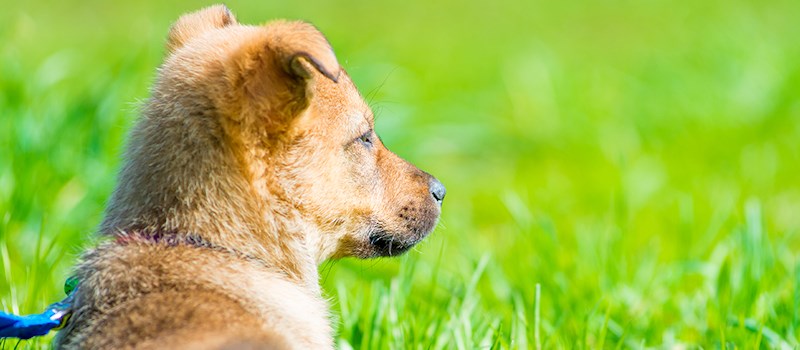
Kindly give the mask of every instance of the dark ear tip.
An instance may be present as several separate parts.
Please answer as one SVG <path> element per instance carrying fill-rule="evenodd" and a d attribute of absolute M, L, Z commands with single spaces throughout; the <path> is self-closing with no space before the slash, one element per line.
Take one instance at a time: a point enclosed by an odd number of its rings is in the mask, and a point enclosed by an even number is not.
<path fill-rule="evenodd" d="M 332 73 L 326 71 L 322 73 L 324 74 L 324 75 L 335 83 L 338 83 L 339 78 L 341 74 L 341 70 L 338 70 L 334 76 Z"/>
<path fill-rule="evenodd" d="M 290 65 L 296 74 L 305 78 L 310 78 L 310 74 L 302 66 L 299 61 L 301 58 L 304 59 L 313 66 L 316 70 L 335 83 L 338 83 L 341 74 L 341 70 L 337 65 L 335 74 L 328 69 L 322 62 L 315 57 L 305 52 L 299 52 L 292 57 Z"/>
<path fill-rule="evenodd" d="M 338 68 L 335 74 L 329 71 L 323 67 L 322 66 L 318 66 L 318 70 L 326 77 L 335 83 L 338 83 L 340 75 L 341 75 L 341 70 L 339 69 Z"/>

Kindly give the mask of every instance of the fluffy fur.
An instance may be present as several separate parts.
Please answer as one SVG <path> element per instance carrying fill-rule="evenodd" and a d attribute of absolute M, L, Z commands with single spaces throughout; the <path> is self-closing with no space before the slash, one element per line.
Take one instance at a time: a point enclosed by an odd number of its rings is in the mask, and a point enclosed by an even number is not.
<path fill-rule="evenodd" d="M 317 265 L 326 259 L 350 256 L 366 258 L 401 254 L 427 235 L 435 227 L 445 190 L 439 181 L 388 151 L 373 132 L 373 115 L 345 72 L 341 69 L 327 39 L 308 23 L 278 21 L 262 26 L 240 25 L 226 7 L 218 5 L 181 17 L 171 29 L 167 43 L 168 53 L 139 121 L 131 133 L 124 164 L 99 231 L 107 240 L 85 253 L 76 273 L 81 281 L 75 295 L 75 311 L 67 328 L 59 333 L 55 344 L 61 348 L 274 348 L 320 349 L 334 347 L 327 307 L 319 289 Z"/>

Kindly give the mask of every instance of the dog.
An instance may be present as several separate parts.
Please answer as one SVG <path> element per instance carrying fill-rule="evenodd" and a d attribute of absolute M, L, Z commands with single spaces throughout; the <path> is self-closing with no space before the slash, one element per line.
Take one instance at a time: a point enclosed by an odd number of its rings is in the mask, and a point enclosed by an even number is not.
<path fill-rule="evenodd" d="M 84 253 L 75 271 L 80 284 L 73 293 L 73 314 L 54 342 L 61 349 L 181 348 L 204 349 L 260 348 L 275 349 L 333 349 L 333 334 L 328 308 L 319 285 L 318 265 L 325 260 L 351 256 L 366 258 L 401 255 L 429 234 L 437 224 L 446 190 L 440 181 L 389 151 L 374 132 L 374 115 L 340 65 L 327 39 L 312 24 L 296 21 L 274 21 L 262 26 L 240 25 L 227 8 L 219 4 L 181 17 L 171 28 L 166 45 L 167 54 L 138 122 L 131 131 L 120 174 L 99 229 L 101 242 Z"/>

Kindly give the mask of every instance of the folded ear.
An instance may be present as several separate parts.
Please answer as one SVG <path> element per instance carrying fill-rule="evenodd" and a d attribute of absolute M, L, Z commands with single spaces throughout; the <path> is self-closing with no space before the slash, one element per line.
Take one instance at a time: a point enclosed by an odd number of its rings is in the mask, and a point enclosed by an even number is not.
<path fill-rule="evenodd" d="M 268 40 L 267 49 L 272 51 L 276 58 L 287 72 L 292 73 L 299 77 L 307 79 L 311 78 L 312 73 L 303 61 L 307 62 L 316 70 L 334 82 L 338 81 L 340 71 L 338 62 L 328 41 L 318 29 L 309 23 L 301 22 L 287 22 L 279 21 L 268 26 L 270 34 Z"/>
<path fill-rule="evenodd" d="M 246 98 L 250 100 L 248 104 L 262 110 L 255 112 L 263 116 L 267 111 L 275 123 L 276 116 L 289 117 L 296 115 L 307 107 L 311 96 L 311 90 L 307 84 L 318 77 L 337 83 L 340 73 L 340 66 L 328 41 L 312 24 L 301 22 L 275 21 L 264 27 L 260 40 L 244 46 L 237 59 Z M 270 110 L 263 111 L 263 107 Z"/>
<path fill-rule="evenodd" d="M 167 50 L 170 54 L 184 45 L 187 41 L 208 31 L 214 29 L 222 28 L 237 23 L 235 18 L 229 9 L 224 5 L 218 4 L 199 10 L 199 11 L 183 15 L 172 26 L 168 35 Z"/>

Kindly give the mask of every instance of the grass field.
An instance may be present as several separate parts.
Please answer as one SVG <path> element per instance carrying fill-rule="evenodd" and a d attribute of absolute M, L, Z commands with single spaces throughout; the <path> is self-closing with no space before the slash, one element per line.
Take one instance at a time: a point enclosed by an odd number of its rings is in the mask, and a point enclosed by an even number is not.
<path fill-rule="evenodd" d="M 392 150 L 440 178 L 449 189 L 440 226 L 422 245 L 400 259 L 330 261 L 322 267 L 322 282 L 338 323 L 339 349 L 614 348 L 799 348 L 800 329 L 800 2 L 792 0 L 752 1 L 517 1 L 487 2 L 438 1 L 342 2 L 246 1 L 226 1 L 242 22 L 256 23 L 279 17 L 309 19 L 327 34 L 341 61 L 378 113 L 378 133 Z M 163 54 L 163 44 L 169 24 L 182 13 L 207 5 L 201 2 L 165 3 L 158 1 L 0 2 L 0 198 L 0 303 L 3 310 L 30 314 L 63 297 L 62 286 L 80 250 L 88 245 L 114 183 L 124 140 Z M 19 347 L 48 347 L 46 340 L 20 343 Z"/>

